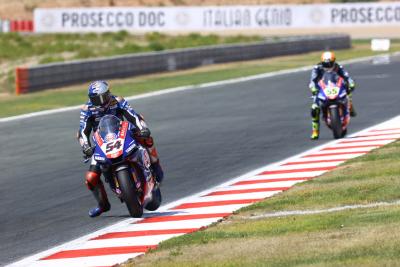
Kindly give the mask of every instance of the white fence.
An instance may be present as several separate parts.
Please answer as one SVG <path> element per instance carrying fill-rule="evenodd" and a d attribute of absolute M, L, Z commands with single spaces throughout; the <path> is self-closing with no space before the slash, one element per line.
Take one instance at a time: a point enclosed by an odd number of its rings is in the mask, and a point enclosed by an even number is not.
<path fill-rule="evenodd" d="M 218 31 L 240 29 L 297 28 L 315 28 L 363 26 L 400 25 L 400 2 L 383 3 L 374 3 L 330 4 L 302 5 L 275 5 L 253 6 L 222 6 L 200 7 L 164 7 L 144 8 L 122 7 L 85 8 L 34 9 L 35 32 L 95 32 L 118 31 L 123 30 L 140 32 L 157 31 Z"/>

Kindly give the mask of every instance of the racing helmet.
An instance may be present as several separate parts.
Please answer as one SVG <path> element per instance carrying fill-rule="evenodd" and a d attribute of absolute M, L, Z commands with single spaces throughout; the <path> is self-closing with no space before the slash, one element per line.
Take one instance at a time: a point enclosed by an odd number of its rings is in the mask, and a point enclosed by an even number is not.
<path fill-rule="evenodd" d="M 334 53 L 330 51 L 326 51 L 322 53 L 321 58 L 321 63 L 324 68 L 332 68 L 334 65 L 336 58 Z"/>
<path fill-rule="evenodd" d="M 94 106 L 98 106 L 103 107 L 107 106 L 110 102 L 111 96 L 109 89 L 108 83 L 104 81 L 95 81 L 90 84 L 88 88 L 88 95 L 91 102 Z"/>

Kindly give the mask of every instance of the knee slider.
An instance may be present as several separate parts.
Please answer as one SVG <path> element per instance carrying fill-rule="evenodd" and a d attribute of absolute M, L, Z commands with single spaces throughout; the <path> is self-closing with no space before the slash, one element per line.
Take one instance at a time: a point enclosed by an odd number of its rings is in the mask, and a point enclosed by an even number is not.
<path fill-rule="evenodd" d="M 149 137 L 138 137 L 136 138 L 137 140 L 142 146 L 147 147 L 152 147 L 154 144 L 153 138 L 151 136 Z"/>
<path fill-rule="evenodd" d="M 152 147 L 154 145 L 154 141 L 152 137 L 151 136 L 147 138 L 145 138 L 144 142 L 145 140 L 145 145 L 148 147 Z"/>
<path fill-rule="evenodd" d="M 94 190 L 101 182 L 100 178 L 100 174 L 95 172 L 89 171 L 86 174 L 85 178 L 86 180 L 85 182 L 89 190 Z"/>

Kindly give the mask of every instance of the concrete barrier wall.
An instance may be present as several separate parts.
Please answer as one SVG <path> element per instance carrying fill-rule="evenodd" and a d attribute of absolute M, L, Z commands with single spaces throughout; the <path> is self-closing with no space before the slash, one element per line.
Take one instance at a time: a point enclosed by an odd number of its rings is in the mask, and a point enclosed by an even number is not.
<path fill-rule="evenodd" d="M 351 41 L 348 35 L 336 34 L 338 35 L 331 35 L 300 37 L 290 37 L 282 39 L 278 41 L 266 41 L 257 43 L 228 45 L 211 46 L 196 48 L 183 49 L 128 55 L 106 58 L 68 62 L 62 63 L 48 64 L 25 68 L 17 68 L 16 73 L 16 90 L 17 94 L 25 93 L 64 86 L 101 79 L 124 78 L 144 74 L 186 69 L 210 64 L 257 59 L 286 55 L 297 54 L 328 49 L 343 49 L 351 47 Z"/>

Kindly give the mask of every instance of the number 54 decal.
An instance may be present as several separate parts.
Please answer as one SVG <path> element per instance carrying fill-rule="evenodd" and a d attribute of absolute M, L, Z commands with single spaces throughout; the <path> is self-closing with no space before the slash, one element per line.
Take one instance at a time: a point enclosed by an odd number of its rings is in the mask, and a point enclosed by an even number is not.
<path fill-rule="evenodd" d="M 116 140 L 115 142 L 111 142 L 106 145 L 106 153 L 109 153 L 115 149 L 119 150 L 122 145 L 121 142 L 121 140 Z"/>

